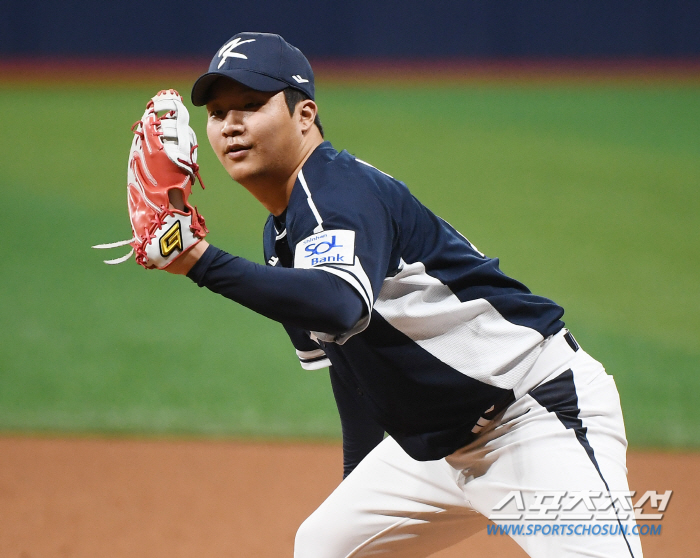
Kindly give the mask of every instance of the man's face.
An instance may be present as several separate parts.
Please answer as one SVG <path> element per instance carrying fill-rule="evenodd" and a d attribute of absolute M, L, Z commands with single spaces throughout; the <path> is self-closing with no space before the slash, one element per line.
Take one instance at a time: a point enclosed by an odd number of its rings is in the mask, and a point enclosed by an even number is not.
<path fill-rule="evenodd" d="M 243 185 L 258 183 L 269 183 L 273 184 L 286 182 L 297 167 L 302 136 L 297 120 L 291 117 L 282 92 L 273 93 L 256 91 L 229 79 L 219 79 L 212 86 L 210 100 L 206 106 L 208 115 L 207 133 L 211 146 L 222 164 L 232 178 Z"/>

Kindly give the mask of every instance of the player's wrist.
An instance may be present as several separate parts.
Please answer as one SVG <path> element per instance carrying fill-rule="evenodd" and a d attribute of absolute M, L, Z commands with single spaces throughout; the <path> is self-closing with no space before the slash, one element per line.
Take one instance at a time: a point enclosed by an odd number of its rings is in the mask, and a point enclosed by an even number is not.
<path fill-rule="evenodd" d="M 181 255 L 165 268 L 165 271 L 173 274 L 186 275 L 203 255 L 209 245 L 205 240 L 201 240 L 186 252 Z"/>

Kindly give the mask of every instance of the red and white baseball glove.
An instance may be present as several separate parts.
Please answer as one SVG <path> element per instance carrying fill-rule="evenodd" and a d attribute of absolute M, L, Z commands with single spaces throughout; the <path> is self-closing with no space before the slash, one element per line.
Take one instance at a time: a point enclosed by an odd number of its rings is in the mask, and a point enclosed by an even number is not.
<path fill-rule="evenodd" d="M 132 128 L 134 135 L 128 161 L 128 206 L 133 236 L 130 240 L 93 246 L 93 248 L 112 248 L 129 244 L 134 248 L 125 256 L 104 262 L 108 264 L 117 264 L 128 260 L 135 251 L 137 262 L 145 268 L 165 268 L 181 255 L 197 244 L 208 232 L 203 218 L 187 200 L 197 178 L 204 189 L 197 163 L 197 146 L 195 133 L 189 125 L 189 114 L 182 101 L 182 97 L 173 89 L 161 91 L 150 100 L 141 120 L 137 121 Z"/>

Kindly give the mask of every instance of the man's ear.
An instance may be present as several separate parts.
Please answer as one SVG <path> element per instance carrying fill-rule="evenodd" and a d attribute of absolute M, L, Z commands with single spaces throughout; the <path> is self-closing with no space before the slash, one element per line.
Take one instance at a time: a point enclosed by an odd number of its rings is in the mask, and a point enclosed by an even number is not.
<path fill-rule="evenodd" d="M 314 121 L 318 110 L 315 102 L 309 99 L 307 99 L 298 103 L 295 111 L 298 116 L 301 125 L 302 133 L 306 133 L 314 125 Z"/>

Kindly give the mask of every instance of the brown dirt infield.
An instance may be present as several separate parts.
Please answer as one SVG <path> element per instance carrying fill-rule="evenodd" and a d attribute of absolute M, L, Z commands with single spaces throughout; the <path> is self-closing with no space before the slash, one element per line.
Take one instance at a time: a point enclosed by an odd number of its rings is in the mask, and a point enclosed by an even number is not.
<path fill-rule="evenodd" d="M 186 441 L 160 441 L 0 437 L 0 558 L 10 558 L 223 557 L 291 557 L 295 530 L 304 519 L 340 481 L 341 448 L 335 444 Z M 634 451 L 628 455 L 630 486 L 637 490 L 675 491 L 662 522 L 662 535 L 642 537 L 646 558 L 695 556 L 700 542 L 695 503 L 700 500 L 700 484 L 696 476 L 700 468 L 700 454 L 668 454 Z M 526 556 L 509 537 L 490 537 L 484 532 L 434 556 L 446 558 L 488 555 L 505 558 Z"/>

